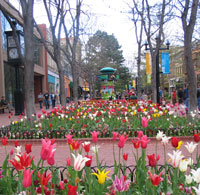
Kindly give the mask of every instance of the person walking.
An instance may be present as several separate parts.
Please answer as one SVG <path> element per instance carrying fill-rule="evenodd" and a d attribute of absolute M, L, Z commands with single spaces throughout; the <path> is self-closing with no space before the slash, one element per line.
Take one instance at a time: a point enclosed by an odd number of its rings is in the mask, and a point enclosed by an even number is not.
<path fill-rule="evenodd" d="M 46 108 L 47 109 L 49 109 L 49 94 L 47 90 L 46 93 L 44 95 L 44 100 Z"/>
<path fill-rule="evenodd" d="M 40 105 L 40 109 L 42 109 L 43 99 L 43 94 L 40 92 L 38 96 L 39 103 Z"/>
<path fill-rule="evenodd" d="M 56 107 L 55 106 L 56 100 L 56 94 L 55 96 L 54 92 L 52 92 L 51 97 L 52 104 L 52 108 Z"/>
<path fill-rule="evenodd" d="M 182 104 L 183 103 L 183 99 L 184 95 L 182 87 L 180 87 L 178 91 L 178 94 L 179 104 Z"/>
<path fill-rule="evenodd" d="M 174 106 L 176 103 L 176 90 L 177 89 L 173 88 L 172 95 L 172 102 Z"/>
<path fill-rule="evenodd" d="M 188 110 L 189 100 L 189 94 L 188 89 L 188 85 L 185 85 L 184 91 L 183 92 L 183 96 L 184 104 L 187 110 Z"/>

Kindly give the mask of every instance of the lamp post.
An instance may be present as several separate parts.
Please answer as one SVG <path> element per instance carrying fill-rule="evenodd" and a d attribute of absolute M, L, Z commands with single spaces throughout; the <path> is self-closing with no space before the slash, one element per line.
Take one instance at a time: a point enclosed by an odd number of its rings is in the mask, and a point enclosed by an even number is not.
<path fill-rule="evenodd" d="M 14 92 L 15 110 L 15 115 L 19 115 L 23 113 L 21 112 L 24 112 L 24 98 L 20 83 L 20 77 L 19 73 L 21 61 L 20 56 L 18 52 L 17 45 L 14 38 L 14 33 L 11 29 L 10 31 L 5 31 L 6 36 L 7 40 L 7 55 L 8 63 L 13 66 L 15 67 L 15 77 L 16 87 Z M 17 36 L 18 41 L 19 39 L 19 44 L 20 42 L 20 36 L 24 35 L 23 34 L 22 31 L 18 30 L 16 30 Z M 13 21 L 13 25 L 15 26 L 16 29 L 16 21 Z"/>
<path fill-rule="evenodd" d="M 162 50 L 169 50 L 169 46 L 170 44 L 168 40 L 166 44 L 167 47 L 165 48 L 160 48 L 158 49 L 158 53 L 156 55 L 156 88 L 157 96 L 156 100 L 157 98 L 157 103 L 160 104 L 160 93 L 159 89 L 160 85 L 160 73 L 161 73 L 163 72 L 160 72 L 159 63 L 159 51 Z M 160 38 L 156 38 L 156 48 L 153 48 L 154 52 L 156 52 L 156 49 L 158 45 L 159 39 Z M 151 50 L 148 48 L 148 44 L 146 41 L 145 46 L 145 50 Z"/>

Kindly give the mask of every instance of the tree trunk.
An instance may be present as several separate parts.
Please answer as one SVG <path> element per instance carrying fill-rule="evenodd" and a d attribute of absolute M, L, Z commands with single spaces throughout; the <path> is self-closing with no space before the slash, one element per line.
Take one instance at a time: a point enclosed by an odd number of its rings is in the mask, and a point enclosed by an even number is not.
<path fill-rule="evenodd" d="M 78 102 L 78 79 L 77 70 L 77 66 L 75 62 L 74 62 L 72 66 L 72 70 L 73 84 L 73 100 L 74 102 Z"/>
<path fill-rule="evenodd" d="M 34 58 L 33 51 L 34 46 L 33 41 L 33 0 L 32 1 L 30 0 L 30 1 L 22 3 L 22 1 L 21 0 L 22 6 L 23 15 L 24 23 L 24 34 L 25 50 L 25 54 L 24 63 L 25 61 L 24 68 L 24 79 L 25 99 L 25 103 L 26 113 L 27 117 L 31 120 L 32 123 L 32 114 L 36 113 L 35 112 L 35 106 L 34 87 L 34 67 L 33 56 Z"/>
<path fill-rule="evenodd" d="M 186 33 L 184 41 L 184 55 L 186 67 L 187 74 L 188 80 L 189 99 L 189 112 L 192 112 L 196 110 L 197 108 L 197 92 L 196 77 L 193 65 L 192 58 L 192 46 L 191 41 L 188 40 L 187 33 Z"/>
<path fill-rule="evenodd" d="M 66 97 L 65 92 L 64 77 L 64 72 L 63 68 L 59 68 L 58 73 L 59 71 L 59 75 L 60 89 L 60 97 L 61 105 L 65 107 L 66 105 Z M 60 66 L 62 66 L 61 64 Z"/>
<path fill-rule="evenodd" d="M 138 72 L 137 87 L 137 97 L 139 101 L 140 99 L 142 94 L 141 91 L 141 71 L 140 67 L 141 59 L 141 46 L 142 45 L 138 44 L 138 53 L 137 64 Z"/>

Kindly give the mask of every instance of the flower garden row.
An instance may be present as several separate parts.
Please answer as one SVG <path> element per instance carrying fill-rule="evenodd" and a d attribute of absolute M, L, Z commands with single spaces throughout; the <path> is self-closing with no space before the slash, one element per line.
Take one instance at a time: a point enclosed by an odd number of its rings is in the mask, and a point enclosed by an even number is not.
<path fill-rule="evenodd" d="M 25 116 L 19 116 L 19 121 L 14 121 L 12 118 L 12 112 L 9 116 L 12 125 L 8 128 L 4 128 L 0 129 L 0 137 L 5 136 L 15 139 L 26 138 L 26 139 L 47 137 L 52 138 L 54 137 L 59 138 L 64 138 L 66 134 L 70 133 L 77 137 L 91 137 L 91 131 L 100 131 L 99 137 L 112 137 L 112 132 L 125 133 L 130 136 L 136 136 L 136 132 L 141 129 L 147 136 L 156 136 L 158 130 L 162 130 L 168 135 L 178 135 L 180 136 L 191 135 L 200 130 L 200 119 L 199 121 L 194 112 L 192 115 L 194 119 L 189 122 L 186 116 L 186 111 L 183 105 L 173 105 L 169 104 L 160 106 L 149 102 L 139 102 L 135 104 L 125 101 L 112 102 L 102 101 L 93 103 L 87 104 L 78 104 L 72 103 L 65 107 L 52 109 L 50 113 L 42 109 L 42 114 L 33 115 L 34 121 L 33 125 Z"/>
<path fill-rule="evenodd" d="M 9 152 L 6 147 L 8 138 L 1 138 L 2 144 L 5 149 L 6 157 L 0 171 L 0 194 L 46 194 L 44 195 L 62 194 L 73 195 L 82 194 L 86 195 L 95 194 L 101 195 L 102 194 L 148 194 L 166 194 L 164 195 L 178 194 L 182 195 L 189 194 L 195 194 L 200 195 L 200 158 L 198 150 L 198 145 L 200 141 L 199 134 L 194 134 L 194 142 L 186 143 L 184 146 L 182 141 L 176 137 L 167 137 L 163 132 L 159 131 L 156 137 L 155 151 L 147 154 L 147 150 L 150 139 L 140 131 L 137 132 L 137 137 L 130 141 L 133 143 L 132 152 L 136 165 L 132 181 L 131 176 L 126 169 L 126 164 L 127 160 L 131 154 L 126 153 L 124 149 L 128 136 L 123 134 L 121 135 L 116 132 L 112 132 L 114 166 L 114 170 L 109 170 L 105 165 L 99 162 L 98 147 L 98 141 L 99 131 L 91 131 L 92 139 L 92 143 L 88 142 L 83 142 L 73 139 L 73 136 L 69 134 L 65 137 L 69 147 L 70 156 L 66 156 L 66 163 L 67 171 L 64 175 L 64 179 L 59 177 L 59 169 L 54 167 L 56 160 L 54 157 L 56 150 L 56 139 L 42 139 L 40 158 L 39 162 L 34 162 L 34 156 L 32 156 L 31 144 L 26 144 L 23 150 L 17 140 L 15 143 L 15 154 L 12 148 Z M 162 146 L 164 155 L 164 166 L 160 169 L 158 165 L 160 158 L 157 148 Z M 165 153 L 170 141 L 174 149 L 172 153 Z M 188 158 L 184 157 L 181 150 L 185 146 L 190 157 Z M 92 163 L 97 166 L 95 173 L 91 167 Z M 45 161 L 50 166 L 48 169 L 43 166 Z M 120 150 L 116 157 L 116 149 Z M 13 167 L 17 170 L 13 172 Z"/>

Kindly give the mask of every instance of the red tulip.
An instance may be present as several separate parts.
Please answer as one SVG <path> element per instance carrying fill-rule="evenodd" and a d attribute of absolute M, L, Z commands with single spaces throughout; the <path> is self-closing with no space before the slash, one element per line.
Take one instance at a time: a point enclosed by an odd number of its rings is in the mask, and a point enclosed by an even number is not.
<path fill-rule="evenodd" d="M 82 145 L 86 153 L 88 153 L 90 150 L 90 142 L 85 142 L 83 143 L 82 144 Z"/>
<path fill-rule="evenodd" d="M 179 138 L 173 137 L 171 139 L 171 143 L 174 148 L 178 147 L 178 142 L 181 140 Z"/>
<path fill-rule="evenodd" d="M 92 162 L 92 156 L 86 155 L 84 156 L 88 158 L 91 160 L 88 160 L 85 164 L 86 167 L 90 167 Z"/>
<path fill-rule="evenodd" d="M 154 174 L 153 176 L 151 173 L 152 172 L 148 172 L 150 176 L 151 182 L 154 186 L 158 186 L 159 185 L 162 180 L 163 182 L 163 178 L 161 178 L 162 172 L 158 175 Z"/>
<path fill-rule="evenodd" d="M 34 171 L 35 170 L 32 170 L 31 173 L 29 169 L 25 170 L 24 168 L 23 184 L 22 182 L 24 188 L 27 188 L 31 186 L 31 178 Z"/>
<path fill-rule="evenodd" d="M 73 186 L 69 184 L 68 185 L 68 191 L 67 195 L 76 195 L 77 194 L 76 191 L 78 186 Z"/>
<path fill-rule="evenodd" d="M 2 144 L 4 146 L 8 145 L 7 144 L 8 137 L 3 137 L 5 138 L 1 138 Z"/>
<path fill-rule="evenodd" d="M 72 140 L 73 135 L 72 137 L 69 133 L 67 136 L 65 136 L 67 139 L 67 143 L 70 145 L 72 143 L 73 139 Z"/>
<path fill-rule="evenodd" d="M 139 148 L 140 142 L 138 139 L 134 139 L 136 140 L 131 140 L 131 142 L 132 142 L 135 149 L 138 149 Z"/>
<path fill-rule="evenodd" d="M 32 144 L 25 144 L 25 150 L 27 154 L 31 153 L 32 152 L 31 147 L 32 149 Z"/>
<path fill-rule="evenodd" d="M 41 185 L 46 186 L 51 178 L 51 173 L 49 173 L 45 178 L 45 172 L 43 172 L 42 177 L 41 179 L 41 175 L 39 171 L 37 174 L 37 176 Z M 42 182 L 41 183 L 41 181 L 42 181 Z"/>
<path fill-rule="evenodd" d="M 10 151 L 10 155 L 12 156 L 14 152 L 12 148 Z"/>
<path fill-rule="evenodd" d="M 112 140 L 116 140 L 119 133 L 117 132 L 112 132 L 113 136 Z"/>
<path fill-rule="evenodd" d="M 142 125 L 145 129 L 148 125 L 148 119 L 144 117 L 142 117 Z"/>
<path fill-rule="evenodd" d="M 77 140 L 78 141 L 72 141 L 71 145 L 73 150 L 78 150 L 81 143 L 81 142 Z"/>
<path fill-rule="evenodd" d="M 14 140 L 15 147 L 18 147 L 19 145 L 18 140 L 16 140 L 15 142 Z"/>
<path fill-rule="evenodd" d="M 128 137 L 129 136 L 119 135 L 119 141 L 118 146 L 119 148 L 123 148 L 126 141 Z"/>
<path fill-rule="evenodd" d="M 50 123 L 49 126 L 51 129 L 53 125 Z"/>
<path fill-rule="evenodd" d="M 151 154 L 153 155 L 147 155 L 147 156 L 149 160 L 149 166 L 154 167 L 156 166 L 157 162 L 160 158 L 160 157 L 158 154 L 156 160 L 155 158 L 155 154 Z"/>
<path fill-rule="evenodd" d="M 200 140 L 199 133 L 193 135 L 194 137 L 194 141 L 198 143 Z"/>
<path fill-rule="evenodd" d="M 39 118 L 41 118 L 41 114 L 39 112 L 38 117 Z"/>
<path fill-rule="evenodd" d="M 91 132 L 92 136 L 92 140 L 95 144 L 96 141 L 97 143 L 98 137 L 99 132 L 98 131 L 95 131 Z"/>
<path fill-rule="evenodd" d="M 30 159 L 30 154 L 27 155 L 26 152 L 21 156 L 19 155 L 16 156 L 20 159 L 19 160 L 18 162 L 16 159 L 13 159 L 13 161 L 9 160 L 8 161 L 16 168 L 14 169 L 21 170 L 25 168 L 28 168 L 31 164 L 34 157 L 31 157 Z"/>
<path fill-rule="evenodd" d="M 123 156 L 123 158 L 126 162 L 128 159 L 128 153 L 124 153 Z"/>

